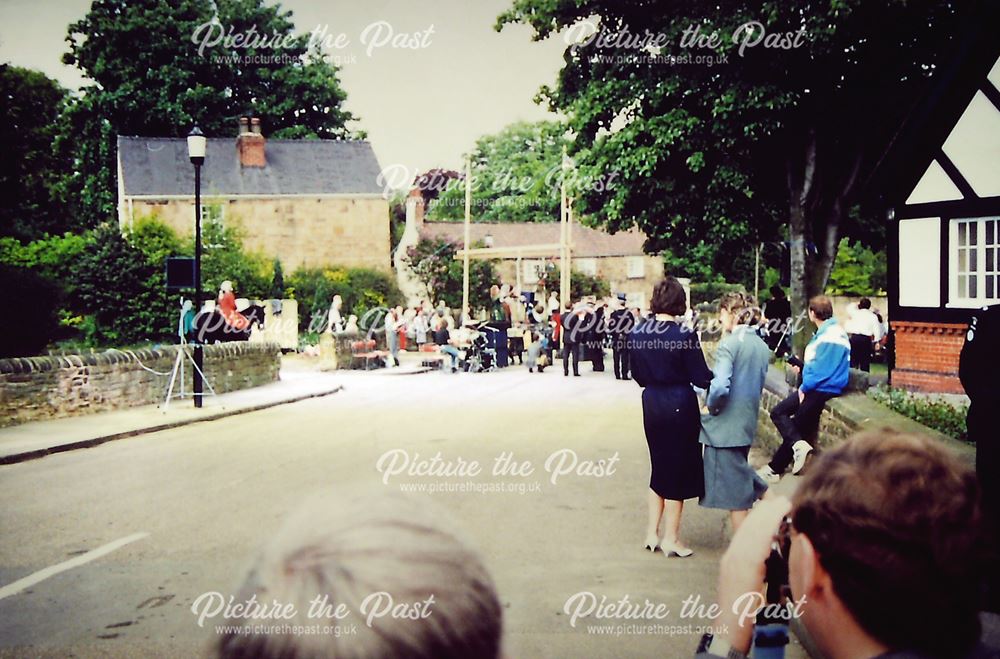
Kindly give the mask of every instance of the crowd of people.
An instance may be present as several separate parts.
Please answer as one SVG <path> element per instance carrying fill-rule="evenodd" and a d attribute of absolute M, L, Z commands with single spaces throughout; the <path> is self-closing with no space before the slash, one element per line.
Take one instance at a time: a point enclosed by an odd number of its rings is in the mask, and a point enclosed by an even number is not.
<path fill-rule="evenodd" d="M 808 301 L 808 321 L 816 328 L 801 360 L 790 359 L 800 383 L 769 415 L 783 442 L 768 464 L 755 472 L 747 460 L 758 431 L 758 417 L 768 364 L 776 347 L 766 329 L 769 320 L 782 317 L 781 305 L 762 310 L 752 295 L 729 292 L 718 301 L 722 335 L 709 368 L 680 282 L 669 276 L 656 286 L 645 316 L 614 299 L 560 305 L 556 297 L 534 304 L 496 286 L 484 319 L 456 321 L 444 307 L 396 308 L 386 316 L 385 330 L 396 352 L 409 341 L 437 346 L 456 370 L 463 359 L 461 347 L 476 333 L 490 332 L 499 368 L 516 361 L 532 370 L 544 368 L 547 353 L 561 353 L 565 374 L 578 374 L 580 360 L 603 366 L 605 346 L 613 349 L 616 377 L 634 380 L 642 389 L 643 424 L 651 462 L 645 549 L 683 558 L 695 553 L 679 538 L 684 501 L 697 498 L 703 507 L 729 511 L 734 535 L 720 563 L 715 631 L 703 636 L 694 654 L 698 659 L 747 657 L 754 643 L 756 617 L 742 615 L 738 603 L 751 593 L 771 592 L 775 556 L 784 565 L 781 577 L 802 624 L 821 656 L 854 658 L 981 659 L 1000 655 L 982 643 L 979 610 L 997 594 L 989 580 L 996 568 L 990 521 L 996 518 L 995 487 L 938 441 L 889 429 L 863 432 L 818 455 L 814 448 L 822 411 L 830 399 L 843 393 L 860 348 L 871 349 L 879 342 L 873 322 L 857 313 L 871 308 L 862 302 L 843 328 L 835 321 L 831 299 L 819 295 Z M 301 603 L 318 593 L 358 606 L 356 582 L 408 598 L 436 596 L 435 624 L 393 618 L 354 637 L 264 636 L 236 626 L 216 646 L 221 657 L 338 656 L 502 656 L 502 606 L 482 559 L 432 506 L 383 494 L 319 502 L 301 512 L 264 550 L 248 576 L 244 592 L 282 595 Z M 997 343 L 973 339 L 1000 327 L 1000 312 L 973 323 L 963 355 L 962 378 L 973 398 L 977 433 L 985 428 L 983 400 L 995 401 L 995 388 L 972 365 L 995 358 Z M 787 469 L 804 474 L 791 499 L 772 494 L 771 487 Z M 983 442 L 984 463 L 994 444 Z"/>

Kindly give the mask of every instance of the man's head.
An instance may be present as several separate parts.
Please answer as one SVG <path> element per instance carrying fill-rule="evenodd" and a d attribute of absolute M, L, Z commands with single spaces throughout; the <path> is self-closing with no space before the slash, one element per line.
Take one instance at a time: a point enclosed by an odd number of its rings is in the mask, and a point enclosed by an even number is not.
<path fill-rule="evenodd" d="M 794 598 L 806 597 L 803 622 L 828 655 L 832 646 L 846 642 L 844 620 L 849 616 L 867 635 L 892 650 L 912 650 L 931 656 L 960 656 L 978 640 L 978 579 L 981 567 L 979 548 L 980 511 L 978 486 L 973 470 L 931 439 L 887 430 L 862 434 L 819 457 L 796 491 L 793 502 L 790 581 Z"/>
<path fill-rule="evenodd" d="M 858 309 L 871 309 L 871 303 L 870 299 L 865 297 L 861 299 L 858 303 Z"/>
<path fill-rule="evenodd" d="M 782 288 L 777 284 L 770 286 L 769 291 L 771 295 L 772 299 L 780 300 L 785 298 L 785 294 Z"/>
<path fill-rule="evenodd" d="M 265 634 L 252 629 L 261 622 L 252 618 L 228 620 L 236 628 L 221 637 L 217 646 L 218 656 L 225 659 L 297 657 L 348 657 L 352 659 L 401 656 L 427 658 L 500 657 L 502 610 L 492 580 L 479 555 L 444 521 L 440 508 L 398 495 L 374 494 L 337 494 L 315 498 L 298 511 L 265 546 L 248 575 L 236 600 L 242 602 L 255 595 L 258 601 L 294 605 L 296 617 L 280 621 L 289 627 L 322 624 L 357 627 L 350 635 L 316 634 Z M 370 599 L 367 614 L 361 610 L 364 599 L 386 592 L 396 607 L 432 601 L 420 611 L 428 615 L 417 620 L 385 614 L 366 623 L 376 601 Z M 331 610 L 344 603 L 350 612 L 343 620 L 309 617 L 310 601 L 326 596 Z M 382 607 L 389 601 L 385 596 L 379 596 Z"/>
<path fill-rule="evenodd" d="M 826 295 L 819 295 L 809 299 L 808 309 L 810 320 L 818 325 L 833 317 L 833 307 L 832 302 Z"/>

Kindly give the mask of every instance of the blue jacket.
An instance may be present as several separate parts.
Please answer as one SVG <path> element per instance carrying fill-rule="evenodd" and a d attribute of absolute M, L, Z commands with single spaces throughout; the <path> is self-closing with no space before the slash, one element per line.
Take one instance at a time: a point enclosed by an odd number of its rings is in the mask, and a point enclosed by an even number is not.
<path fill-rule="evenodd" d="M 804 393 L 815 391 L 839 396 L 848 384 L 850 353 L 850 343 L 846 331 L 838 325 L 834 318 L 830 318 L 821 325 L 808 344 L 805 350 L 800 391 Z"/>
<path fill-rule="evenodd" d="M 728 448 L 752 445 L 756 434 L 761 395 L 768 367 L 770 351 L 766 344 L 749 326 L 740 325 L 720 341 L 716 354 L 712 379 L 706 401 L 710 414 L 702 416 L 700 440 L 702 444 L 719 448 Z"/>

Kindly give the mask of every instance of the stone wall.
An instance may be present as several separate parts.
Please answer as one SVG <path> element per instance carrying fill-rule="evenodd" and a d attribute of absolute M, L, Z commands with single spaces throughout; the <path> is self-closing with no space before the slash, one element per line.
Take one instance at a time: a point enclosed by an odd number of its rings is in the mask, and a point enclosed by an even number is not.
<path fill-rule="evenodd" d="M 644 306 L 648 304 L 654 287 L 663 277 L 663 261 L 659 256 L 642 256 L 644 263 L 644 276 L 640 278 L 628 276 L 628 261 L 630 257 L 622 256 L 592 257 L 596 264 L 596 274 L 609 282 L 612 294 L 624 293 L 641 295 Z M 502 259 L 496 267 L 503 282 L 513 286 L 517 280 L 517 259 Z M 534 283 L 530 284 L 524 283 L 522 288 L 527 291 L 533 291 L 536 287 Z M 536 261 L 539 259 L 526 259 L 522 259 L 522 278 L 524 261 Z M 555 280 L 558 287 L 559 269 L 555 273 Z M 574 262 L 579 258 L 587 257 L 574 257 Z"/>
<path fill-rule="evenodd" d="M 96 354 L 0 359 L 0 425 L 10 425 L 29 421 L 97 412 L 163 402 L 169 383 L 169 377 L 179 348 L 174 345 L 159 348 L 130 351 L 109 351 Z M 280 352 L 276 344 L 236 342 L 204 346 L 205 374 L 218 394 L 277 381 L 280 368 Z M 192 365 L 189 361 L 185 363 L 185 389 L 191 391 Z"/>
<path fill-rule="evenodd" d="M 390 272 L 389 202 L 381 198 L 278 197 L 267 199 L 236 199 L 205 196 L 202 203 L 207 206 L 221 206 L 223 225 L 239 227 L 243 231 L 245 248 L 281 259 L 284 271 L 290 273 L 300 266 L 315 267 L 333 265 L 370 268 Z M 194 212 L 193 200 L 170 200 L 166 201 L 132 200 L 132 219 L 155 215 L 181 236 L 192 236 Z"/>
<path fill-rule="evenodd" d="M 857 432 L 865 430 L 875 430 L 888 427 L 902 432 L 919 433 L 936 439 L 970 462 L 975 461 L 975 447 L 922 425 L 887 408 L 869 397 L 864 391 L 868 387 L 863 373 L 852 369 L 852 378 L 847 393 L 828 402 L 822 416 L 817 441 L 819 448 L 835 446 Z M 793 391 L 793 374 L 785 372 L 783 364 L 772 364 L 769 368 L 761 401 L 761 412 L 758 418 L 758 430 L 755 446 L 763 449 L 770 454 L 780 446 L 781 438 L 769 416 L 771 409 Z M 717 342 L 707 341 L 703 344 L 707 357 L 711 361 Z"/>

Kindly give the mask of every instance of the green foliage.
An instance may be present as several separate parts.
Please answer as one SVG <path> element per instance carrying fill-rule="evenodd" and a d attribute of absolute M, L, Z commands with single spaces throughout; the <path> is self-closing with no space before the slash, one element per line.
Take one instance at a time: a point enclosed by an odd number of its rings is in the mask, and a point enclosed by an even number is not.
<path fill-rule="evenodd" d="M 280 259 L 275 258 L 273 262 L 272 271 L 273 273 L 269 295 L 270 299 L 281 299 L 285 297 L 285 288 L 283 271 Z"/>
<path fill-rule="evenodd" d="M 688 249 L 673 251 L 668 249 L 663 251 L 664 269 L 665 275 L 690 278 L 692 282 L 702 283 L 723 281 L 725 272 L 716 266 L 716 257 L 719 251 L 718 246 L 701 241 Z"/>
<path fill-rule="evenodd" d="M 926 426 L 960 441 L 969 441 L 966 425 L 968 406 L 956 406 L 940 399 L 927 398 L 915 395 L 903 389 L 881 386 L 868 390 L 868 395 L 878 402 L 895 411 Z"/>
<path fill-rule="evenodd" d="M 711 303 L 716 301 L 725 293 L 738 291 L 742 292 L 746 292 L 745 286 L 738 284 L 732 284 L 724 282 L 715 281 L 711 282 L 692 282 L 690 288 L 691 306 L 693 307 L 702 303 Z"/>
<path fill-rule="evenodd" d="M 0 142 L 4 149 L 4 156 L 0 161 L 0 196 L 3 200 L 0 210 L 0 236 L 12 236 L 22 240 L 31 240 L 42 237 L 46 233 L 56 233 L 67 229 L 66 207 L 57 191 L 58 181 L 70 170 L 71 161 L 53 146 L 67 92 L 56 82 L 40 72 L 3 64 L 0 68 L 0 96 L 4 109 L 4 120 L 0 124 Z"/>
<path fill-rule="evenodd" d="M 510 23 L 530 26 L 536 41 L 587 23 L 604 31 L 602 36 L 567 46 L 557 85 L 543 87 L 535 99 L 566 117 L 574 137 L 570 151 L 583 177 L 618 172 L 617 186 L 585 189 L 576 199 L 583 212 L 614 231 L 636 224 L 650 236 L 652 250 L 667 248 L 676 256 L 703 243 L 740 253 L 756 242 L 788 239 L 793 253 L 792 302 L 799 309 L 808 296 L 823 291 L 841 234 L 860 237 L 882 218 L 857 211 L 863 190 L 906 114 L 927 91 L 927 79 L 963 45 L 966 24 L 985 3 L 940 2 L 918 3 L 895 0 L 840 0 L 821 4 L 810 0 L 766 0 L 754 3 L 670 2 L 663 0 L 515 0 L 497 20 L 498 31 Z M 753 22 L 763 27 L 769 36 L 797 38 L 797 48 L 767 48 L 765 42 L 741 51 L 733 36 L 739 27 Z M 717 35 L 717 46 L 681 45 L 696 25 L 702 36 Z M 650 48 L 629 47 L 639 40 L 657 41 L 659 61 L 650 58 Z"/>
<path fill-rule="evenodd" d="M 405 258 L 417 278 L 425 285 L 431 296 L 433 302 L 444 301 L 449 308 L 461 309 L 463 290 L 463 262 L 454 258 L 460 246 L 443 238 L 428 239 L 423 237 L 417 245 L 410 247 Z M 495 269 L 495 262 L 491 260 L 470 259 L 470 273 L 469 302 L 472 310 L 486 307 L 490 303 L 489 288 L 494 284 L 499 284 L 499 276 Z M 482 247 L 478 243 L 472 247 Z"/>
<path fill-rule="evenodd" d="M 177 300 L 166 292 L 163 262 L 153 262 L 134 240 L 135 236 L 123 236 L 115 226 L 105 224 L 93 231 L 93 243 L 73 265 L 73 307 L 84 314 L 91 316 L 91 321 L 84 324 L 85 338 L 92 345 L 120 345 L 154 341 L 169 341 L 173 337 L 178 309 Z M 164 235 L 152 220 L 142 230 L 164 240 Z"/>
<path fill-rule="evenodd" d="M 89 233 L 79 234 L 66 233 L 60 236 L 51 236 L 24 244 L 10 237 L 0 238 L 0 263 L 34 270 L 50 280 L 68 285 L 74 263 L 92 243 L 93 239 Z"/>
<path fill-rule="evenodd" d="M 610 295 L 610 285 L 608 281 L 598 276 L 590 275 L 576 271 L 571 271 L 570 278 L 570 291 L 571 299 L 575 301 L 579 300 L 587 296 L 593 296 L 600 300 Z"/>
<path fill-rule="evenodd" d="M 877 295 L 883 293 L 886 287 L 887 267 L 885 252 L 875 252 L 858 242 L 852 243 L 845 237 L 840 243 L 835 264 L 831 272 L 827 289 L 830 294 L 839 295 Z"/>
<path fill-rule="evenodd" d="M 0 279 L 3 283 L 6 304 L 9 315 L 4 322 L 4 339 L 0 343 L 0 357 L 30 356 L 40 353 L 50 341 L 58 336 L 59 324 L 56 310 L 63 294 L 54 282 L 32 270 L 3 263 L 0 267 Z"/>
<path fill-rule="evenodd" d="M 234 226 L 224 226 L 219 222 L 204 222 L 202 226 L 202 275 L 203 289 L 211 297 L 217 292 L 222 282 L 228 280 L 232 282 L 236 296 L 253 299 L 265 299 L 269 297 L 273 278 L 272 261 L 259 252 L 248 252 L 244 250 L 241 231 Z M 186 254 L 194 255 L 194 241 L 192 237 L 185 246 Z"/>
<path fill-rule="evenodd" d="M 329 311 L 334 295 L 340 295 L 343 303 L 341 313 L 344 318 L 352 314 L 361 320 L 369 310 L 402 304 L 403 300 L 394 278 L 390 274 L 363 268 L 346 268 L 337 265 L 324 268 L 298 268 L 288 278 L 288 289 L 299 302 L 299 332 L 318 332 L 325 329 Z"/>
<path fill-rule="evenodd" d="M 477 221 L 500 222 L 555 221 L 559 220 L 561 167 L 563 149 L 567 144 L 565 137 L 566 127 L 560 123 L 548 121 L 534 123 L 520 122 L 509 125 L 498 133 L 480 138 L 470 154 L 472 169 L 472 212 Z M 459 220 L 464 218 L 465 200 L 465 183 L 462 178 L 450 179 L 436 200 L 428 209 L 428 218 L 434 220 Z"/>
<path fill-rule="evenodd" d="M 71 152 L 78 164 L 73 175 L 63 180 L 64 192 L 74 203 L 74 215 L 88 227 L 113 215 L 115 196 L 115 135 L 185 136 L 195 123 L 209 136 L 231 136 L 236 117 L 250 115 L 261 117 L 265 133 L 277 138 L 331 138 L 351 135 L 345 125 L 355 118 L 343 108 L 346 95 L 339 82 L 337 67 L 325 61 L 319 51 L 307 52 L 308 34 L 295 35 L 291 14 L 279 5 L 266 5 L 263 0 L 96 0 L 85 17 L 68 27 L 69 50 L 62 61 L 75 66 L 91 81 L 70 103 L 61 129 L 60 146 Z M 252 28 L 269 42 L 288 36 L 287 48 L 226 48 L 224 39 L 202 49 L 203 37 L 213 37 L 220 31 L 247 35 Z"/>

